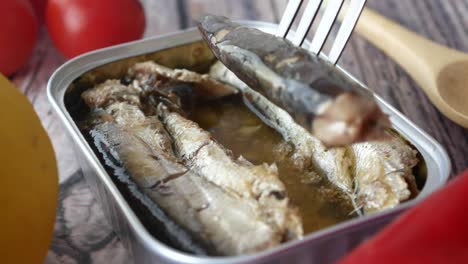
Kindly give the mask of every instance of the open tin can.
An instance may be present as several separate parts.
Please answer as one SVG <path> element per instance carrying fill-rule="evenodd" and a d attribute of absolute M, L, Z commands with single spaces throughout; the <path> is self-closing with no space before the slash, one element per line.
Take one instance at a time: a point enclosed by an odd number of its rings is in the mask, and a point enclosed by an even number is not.
<path fill-rule="evenodd" d="M 152 236 L 115 184 L 77 126 L 72 113 L 78 109 L 70 109 L 73 101 L 77 99 L 81 90 L 110 78 L 121 78 L 129 66 L 137 62 L 152 60 L 169 67 L 206 70 L 216 59 L 207 46 L 201 40 L 201 36 L 195 28 L 171 34 L 133 42 L 92 52 L 76 58 L 64 64 L 50 78 L 47 89 L 49 99 L 71 135 L 76 147 L 76 154 L 87 182 L 100 203 L 108 220 L 125 245 L 135 263 L 330 263 L 343 256 L 358 244 L 373 234 L 403 211 L 419 202 L 446 182 L 450 173 L 450 162 L 444 149 L 434 140 L 378 96 L 376 98 L 382 110 L 389 115 L 394 128 L 420 152 L 427 166 L 427 178 L 424 186 L 417 197 L 400 205 L 395 208 L 378 213 L 353 219 L 307 235 L 303 239 L 285 243 L 277 247 L 254 254 L 228 257 L 213 257 L 192 255 L 174 249 L 159 241 Z M 247 21 L 242 23 L 273 34 L 277 26 L 273 24 Z"/>

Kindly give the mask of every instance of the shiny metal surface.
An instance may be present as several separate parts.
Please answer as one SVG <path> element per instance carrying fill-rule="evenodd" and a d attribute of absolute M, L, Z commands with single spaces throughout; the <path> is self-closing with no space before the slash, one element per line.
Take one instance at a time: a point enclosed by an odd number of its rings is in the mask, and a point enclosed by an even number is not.
<path fill-rule="evenodd" d="M 276 31 L 276 36 L 278 36 L 284 38 L 286 37 L 297 14 L 301 5 L 302 5 L 303 0 L 289 0 L 280 22 Z"/>
<path fill-rule="evenodd" d="M 329 60 L 334 64 L 336 64 L 343 51 L 345 46 L 349 39 L 354 28 L 355 27 L 366 2 L 366 0 L 350 0 L 349 6 L 347 8 L 346 13 L 341 26 L 336 36 L 332 47 L 328 55 Z"/>
<path fill-rule="evenodd" d="M 295 37 L 292 41 L 294 45 L 301 46 L 304 41 L 307 34 L 319 10 L 322 3 L 322 0 L 318 1 L 309 1 L 305 9 L 304 8 L 304 13 L 299 23 L 298 27 L 296 31 Z"/>
<path fill-rule="evenodd" d="M 334 40 L 330 51 L 327 57 L 332 64 L 336 64 L 340 57 L 358 20 L 367 0 L 351 0 L 345 11 L 345 15 L 337 35 Z M 324 2 L 325 8 L 324 15 L 320 18 L 320 22 L 311 43 L 308 48 L 313 53 L 320 55 L 323 47 L 341 10 L 345 0 L 329 0 Z M 309 0 L 305 8 L 296 31 L 292 40 L 293 44 L 301 47 L 311 26 L 314 23 L 316 16 L 322 5 L 323 0 Z M 285 39 L 301 6 L 303 1 L 294 0 L 290 0 L 287 5 L 275 35 Z"/>
<path fill-rule="evenodd" d="M 330 0 L 327 4 L 322 18 L 315 33 L 309 48 L 310 51 L 316 54 L 320 54 L 323 47 L 328 37 L 334 23 L 338 16 L 340 10 L 344 1 L 345 0 Z"/>
<path fill-rule="evenodd" d="M 103 49 L 77 57 L 61 66 L 50 79 L 47 88 L 49 100 L 65 125 L 73 140 L 76 145 L 76 153 L 82 167 L 85 178 L 101 204 L 108 220 L 132 255 L 135 263 L 296 263 L 330 263 L 347 253 L 356 245 L 370 236 L 404 210 L 418 202 L 444 184 L 448 178 L 450 171 L 450 162 L 444 149 L 434 140 L 378 96 L 375 97 L 383 110 L 388 113 L 395 129 L 408 139 L 418 149 L 425 159 L 428 170 L 428 175 L 426 183 L 423 189 L 416 199 L 405 203 L 396 208 L 372 215 L 354 219 L 320 231 L 307 235 L 302 240 L 289 242 L 275 248 L 255 254 L 231 257 L 208 257 L 191 255 L 173 249 L 155 239 L 144 227 L 127 202 L 119 191 L 76 125 L 65 105 L 64 99 L 65 93 L 74 80 L 90 70 L 102 65 L 119 60 L 199 41 L 201 37 L 196 29 L 189 30 Z M 246 21 L 246 25 L 253 26 L 272 34 L 276 32 L 277 26 L 272 24 Z"/>

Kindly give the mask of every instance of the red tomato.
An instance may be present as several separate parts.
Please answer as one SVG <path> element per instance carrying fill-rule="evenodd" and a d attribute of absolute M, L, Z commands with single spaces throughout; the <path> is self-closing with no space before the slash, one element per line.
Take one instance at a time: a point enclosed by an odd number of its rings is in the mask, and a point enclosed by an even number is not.
<path fill-rule="evenodd" d="M 143 8 L 138 0 L 49 0 L 46 9 L 46 22 L 49 33 L 56 47 L 67 57 L 73 57 L 88 51 L 138 39 L 143 35 L 145 27 L 145 17 Z"/>
<path fill-rule="evenodd" d="M 0 72 L 6 75 L 10 75 L 20 68 L 29 58 L 35 45 L 37 34 L 37 22 L 33 10 L 29 1 L 25 0 L 0 0 Z"/>
<path fill-rule="evenodd" d="M 385 264 L 426 263 L 468 263 L 468 206 L 467 202 L 468 184 L 468 169 L 462 175 L 457 177 L 445 187 L 432 195 L 404 214 L 374 237 L 365 242 L 338 264 L 368 264 L 381 263 Z"/>

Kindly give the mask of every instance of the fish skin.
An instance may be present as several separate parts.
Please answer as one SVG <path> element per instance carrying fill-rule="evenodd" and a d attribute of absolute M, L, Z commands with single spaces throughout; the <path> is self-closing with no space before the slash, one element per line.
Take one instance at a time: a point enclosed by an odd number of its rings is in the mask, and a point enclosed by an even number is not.
<path fill-rule="evenodd" d="M 221 63 L 217 62 L 210 68 L 210 75 L 219 80 L 239 89 L 244 96 L 249 107 L 254 111 L 268 124 L 279 132 L 285 140 L 291 143 L 294 147 L 293 153 L 291 157 L 296 163 L 297 168 L 304 169 L 311 165 L 338 187 L 348 194 L 355 204 L 356 209 L 362 208 L 365 214 L 379 211 L 393 207 L 406 200 L 416 193 L 415 182 L 415 177 L 412 173 L 412 169 L 418 162 L 417 151 L 410 146 L 399 137 L 392 134 L 388 135 L 389 140 L 357 143 L 341 148 L 327 148 L 319 140 L 315 138 L 293 120 L 289 114 L 269 101 L 264 97 L 250 88 Z"/>
<path fill-rule="evenodd" d="M 161 150 L 162 152 L 173 153 L 172 143 L 170 137 L 160 121 L 154 116 L 146 117 L 139 107 L 125 102 L 117 102 L 105 108 L 106 113 L 111 116 L 116 124 L 120 127 L 127 129 L 131 129 L 135 135 L 145 141 L 151 148 Z"/>
<path fill-rule="evenodd" d="M 153 128 L 163 128 L 159 120 L 155 118 L 147 118 L 148 120 L 135 119 L 135 123 L 129 126 L 128 116 L 138 116 L 142 114 L 137 107 L 121 101 L 117 106 L 111 105 L 106 108 L 106 113 L 118 121 L 111 122 L 107 121 L 94 127 L 92 133 L 106 139 L 113 153 L 117 153 L 118 158 L 139 187 L 173 219 L 199 241 L 208 242 L 208 246 L 215 249 L 207 249 L 211 254 L 230 255 L 236 255 L 254 252 L 275 246 L 281 242 L 282 237 L 271 225 L 266 222 L 264 217 L 258 213 L 256 204 L 242 200 L 203 178 L 191 171 L 177 160 L 173 153 L 159 148 L 161 142 L 171 142 L 166 133 Z M 133 111 L 138 112 L 129 115 Z"/>
<path fill-rule="evenodd" d="M 243 198 L 253 199 L 261 204 L 266 215 L 274 219 L 271 223 L 277 226 L 278 232 L 287 239 L 300 238 L 303 233 L 300 217 L 296 209 L 291 206 L 287 198 L 280 199 L 276 198 L 286 196 L 284 184 L 279 180 L 276 165 L 264 165 L 254 166 L 241 157 L 235 160 L 227 154 L 225 149 L 213 140 L 208 132 L 202 130 L 193 122 L 183 117 L 179 111 L 172 111 L 166 101 L 156 98 L 148 101 L 155 106 L 155 102 L 161 101 L 164 109 L 157 109 L 163 121 L 165 127 L 173 139 L 176 150 L 185 160 L 201 165 L 196 168 L 197 173 L 225 189 L 230 191 Z M 129 70 L 129 75 L 135 78 L 134 85 L 138 87 L 144 86 L 149 76 L 157 76 L 167 70 L 152 62 L 137 64 Z M 205 79 L 219 86 L 224 86 L 222 96 L 239 92 L 235 88 L 218 81 L 205 73 Z M 160 89 L 159 83 L 151 83 L 152 89 Z M 222 182 L 218 174 L 212 172 L 222 172 Z M 174 74 L 181 80 L 183 74 Z M 218 93 L 213 93 L 207 98 L 212 98 Z M 185 128 L 179 124 L 186 124 Z M 194 87 L 195 94 L 198 88 Z M 237 172 L 237 174 L 231 173 L 231 171 Z M 166 74 L 166 78 L 171 77 Z M 189 165 L 194 168 L 193 164 Z"/>
<path fill-rule="evenodd" d="M 291 157 L 290 157 L 298 170 L 305 170 L 311 166 L 327 178 L 338 187 L 349 194 L 353 193 L 353 187 L 352 176 L 350 173 L 350 161 L 345 156 L 346 148 L 328 148 L 301 126 L 297 124 L 287 112 L 272 103 L 262 95 L 252 89 L 243 82 L 232 72 L 225 66 L 221 63 L 217 61 L 210 69 L 210 75 L 219 80 L 239 89 L 242 93 L 247 104 L 262 120 L 281 134 L 286 141 L 292 144 L 294 148 Z"/>
<path fill-rule="evenodd" d="M 241 157 L 235 159 L 229 155 L 225 149 L 211 138 L 210 134 L 202 129 L 194 122 L 184 118 L 180 114 L 167 111 L 164 106 L 159 105 L 159 112 L 163 123 L 173 139 L 176 152 L 190 164 L 191 169 L 197 172 L 200 176 L 229 191 L 242 199 L 255 201 L 259 203 L 259 210 L 277 230 L 285 240 L 289 240 L 301 238 L 303 233 L 301 219 L 297 209 L 290 204 L 284 185 L 279 179 L 276 165 L 254 165 Z"/>
<path fill-rule="evenodd" d="M 199 237 L 185 230 L 201 231 L 202 228 L 186 199 L 175 199 L 176 201 L 171 204 L 170 211 L 166 211 L 168 204 L 168 196 L 158 189 L 153 187 L 170 178 L 174 174 L 176 175 L 186 170 L 177 166 L 168 167 L 172 162 L 167 160 L 168 156 L 163 154 L 157 150 L 150 149 L 146 143 L 136 136 L 131 133 L 120 128 L 114 123 L 105 120 L 104 122 L 98 123 L 90 130 L 90 134 L 98 151 L 102 154 L 107 165 L 114 169 L 114 172 L 119 181 L 126 183 L 130 191 L 133 182 L 138 186 L 138 191 L 131 192 L 140 202 L 144 204 L 164 227 L 164 231 L 171 241 L 184 250 L 198 254 L 216 254 L 214 247 L 209 242 L 207 243 Z M 188 223 L 179 222 L 178 216 L 181 219 L 194 219 Z M 152 201 L 158 201 L 155 206 L 144 196 L 146 195 Z M 170 190 L 177 193 L 178 190 L 173 187 Z M 165 186 L 170 186 L 175 185 L 171 182 Z"/>
<path fill-rule="evenodd" d="M 94 87 L 83 92 L 81 96 L 85 103 L 91 108 L 96 108 L 103 107 L 112 103 L 120 101 L 124 101 L 131 104 L 140 105 L 140 97 L 141 89 L 138 88 L 132 85 L 128 86 L 121 84 L 120 80 L 110 79 Z"/>
<path fill-rule="evenodd" d="M 157 86 L 160 90 L 164 86 L 171 86 L 175 83 L 186 83 L 194 85 L 193 93 L 194 91 L 198 96 L 213 99 L 236 93 L 238 91 L 229 86 L 219 82 L 210 77 L 208 74 L 202 74 L 184 69 L 172 69 L 156 63 L 152 61 L 145 62 L 137 63 L 128 69 L 128 77 L 133 78 L 133 85 L 143 90 L 148 86 L 153 87 Z"/>
<path fill-rule="evenodd" d="M 198 25 L 202 35 L 217 57 L 244 82 L 293 116 L 294 120 L 317 137 L 327 146 L 342 146 L 350 143 L 379 138 L 385 136 L 384 129 L 390 125 L 388 118 L 380 109 L 376 103 L 371 92 L 360 85 L 338 70 L 331 64 L 299 47 L 295 46 L 288 41 L 252 28 L 245 27 L 235 23 L 224 17 L 208 15 L 202 17 Z"/>
<path fill-rule="evenodd" d="M 165 160 L 166 155 L 156 152 L 152 149 L 147 148 L 141 140 L 113 127 L 107 123 L 102 126 L 97 126 L 94 131 L 106 135 L 112 146 L 139 187 L 168 214 L 171 218 L 176 220 L 194 236 L 206 243 L 208 240 L 210 246 L 215 247 L 215 251 L 208 251 L 215 254 L 237 255 L 267 248 L 275 244 L 274 234 L 269 226 L 263 222 L 256 219 L 257 213 L 247 203 L 240 203 L 236 198 L 226 194 L 222 189 L 206 181 L 194 174 L 186 171 L 185 167 L 173 161 Z M 155 155 L 157 155 L 159 162 L 155 163 Z M 181 175 L 172 179 L 172 175 Z"/>

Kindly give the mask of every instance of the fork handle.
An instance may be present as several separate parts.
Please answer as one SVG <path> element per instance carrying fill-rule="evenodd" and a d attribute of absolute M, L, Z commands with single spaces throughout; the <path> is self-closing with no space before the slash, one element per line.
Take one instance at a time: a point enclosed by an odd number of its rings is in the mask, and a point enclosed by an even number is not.
<path fill-rule="evenodd" d="M 355 29 L 357 32 L 373 44 L 382 50 L 390 57 L 403 67 L 422 87 L 434 87 L 431 82 L 435 79 L 440 70 L 455 57 L 460 56 L 458 52 L 435 43 L 418 35 L 417 34 L 366 8 L 362 13 L 359 21 Z"/>

